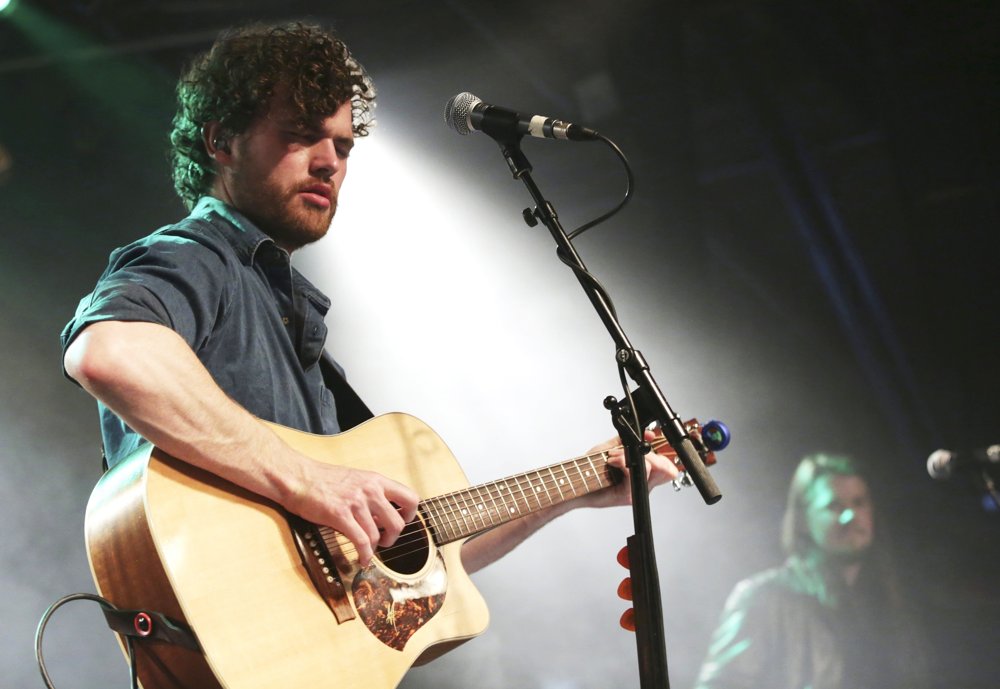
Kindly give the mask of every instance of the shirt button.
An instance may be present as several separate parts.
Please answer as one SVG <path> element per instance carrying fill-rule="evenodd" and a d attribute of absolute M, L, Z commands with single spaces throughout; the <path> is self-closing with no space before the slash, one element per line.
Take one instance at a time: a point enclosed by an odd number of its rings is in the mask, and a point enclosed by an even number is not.
<path fill-rule="evenodd" d="M 289 322 L 289 318 L 287 317 L 282 317 L 282 320 L 283 324 L 287 325 Z"/>

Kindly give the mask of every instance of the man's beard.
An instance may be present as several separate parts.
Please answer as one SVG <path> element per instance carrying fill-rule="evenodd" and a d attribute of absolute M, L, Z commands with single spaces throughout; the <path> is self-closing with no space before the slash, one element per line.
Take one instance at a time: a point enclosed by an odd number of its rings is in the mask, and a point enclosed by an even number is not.
<path fill-rule="evenodd" d="M 330 207 L 326 209 L 310 207 L 299 198 L 299 186 L 288 189 L 276 188 L 265 180 L 249 186 L 237 177 L 234 181 L 237 188 L 243 189 L 239 199 L 234 199 L 237 209 L 280 246 L 290 251 L 300 248 L 325 236 L 333 219 L 337 204 L 336 197 L 330 198 Z"/>

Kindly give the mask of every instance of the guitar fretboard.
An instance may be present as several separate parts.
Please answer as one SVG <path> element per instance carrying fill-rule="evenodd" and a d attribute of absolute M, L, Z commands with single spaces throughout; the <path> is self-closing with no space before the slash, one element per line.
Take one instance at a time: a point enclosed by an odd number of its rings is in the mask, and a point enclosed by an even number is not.
<path fill-rule="evenodd" d="M 461 490 L 425 500 L 420 503 L 421 511 L 429 522 L 436 544 L 443 545 L 479 533 L 558 503 L 570 500 L 609 486 L 616 482 L 616 477 L 608 463 L 608 452 L 601 452 Z"/>

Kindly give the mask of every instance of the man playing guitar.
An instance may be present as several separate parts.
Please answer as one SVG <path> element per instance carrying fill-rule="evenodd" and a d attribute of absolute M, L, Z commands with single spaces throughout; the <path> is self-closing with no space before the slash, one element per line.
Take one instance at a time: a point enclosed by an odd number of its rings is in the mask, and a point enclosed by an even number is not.
<path fill-rule="evenodd" d="M 339 39 L 320 27 L 292 24 L 279 26 L 251 26 L 223 33 L 209 52 L 197 58 L 178 84 L 178 107 L 170 138 L 175 188 L 191 213 L 185 218 L 115 251 L 93 292 L 85 297 L 62 335 L 65 373 L 98 400 L 107 461 L 114 467 L 147 441 L 180 462 L 218 477 L 313 524 L 328 526 L 353 543 L 360 567 L 369 565 L 378 548 L 390 547 L 417 515 L 420 496 L 409 486 L 372 469 L 320 461 L 296 449 L 262 420 L 314 434 L 331 435 L 341 431 L 337 406 L 321 370 L 328 300 L 290 264 L 290 254 L 325 235 L 332 221 L 354 144 L 371 127 L 375 93 L 367 74 Z M 629 501 L 627 480 L 499 525 L 464 543 L 460 559 L 471 572 L 497 559 L 551 519 L 576 507 L 622 505 Z M 651 453 L 646 460 L 652 486 L 674 479 L 678 470 L 667 458 Z M 625 466 L 616 438 L 591 451 L 606 451 L 611 466 Z"/>

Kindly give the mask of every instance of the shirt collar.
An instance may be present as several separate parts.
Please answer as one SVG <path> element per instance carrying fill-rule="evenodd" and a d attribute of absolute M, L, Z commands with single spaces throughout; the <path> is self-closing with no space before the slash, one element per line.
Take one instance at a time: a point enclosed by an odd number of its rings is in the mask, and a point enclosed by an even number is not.
<path fill-rule="evenodd" d="M 211 196 L 202 196 L 191 213 L 191 217 L 209 220 L 212 215 L 217 215 L 231 225 L 236 231 L 227 235 L 234 249 L 242 261 L 248 265 L 252 264 L 258 252 L 262 246 L 267 245 L 275 250 L 282 251 L 271 238 L 238 211 L 219 199 Z"/>
<path fill-rule="evenodd" d="M 272 239 L 238 211 L 221 200 L 211 196 L 202 196 L 191 212 L 191 217 L 210 220 L 210 216 L 215 215 L 229 223 L 236 231 L 228 233 L 226 235 L 237 254 L 246 265 L 252 265 L 262 247 L 267 246 L 270 251 L 285 253 L 286 259 L 290 258 Z M 297 271 L 292 268 L 292 279 L 295 286 L 304 296 L 308 297 L 325 316 L 331 304 L 329 298 Z"/>

